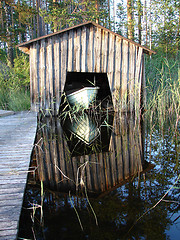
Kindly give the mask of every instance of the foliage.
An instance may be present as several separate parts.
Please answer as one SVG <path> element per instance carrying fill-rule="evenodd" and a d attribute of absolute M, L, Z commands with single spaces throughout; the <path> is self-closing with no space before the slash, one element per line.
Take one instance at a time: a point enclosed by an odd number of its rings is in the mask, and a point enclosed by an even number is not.
<path fill-rule="evenodd" d="M 1 62 L 5 62 L 6 60 L 6 52 L 2 49 L 0 49 L 0 60 Z"/>
<path fill-rule="evenodd" d="M 154 13 L 153 18 L 153 25 L 154 29 L 156 29 L 153 34 L 154 43 L 157 45 L 158 42 L 158 49 L 163 52 L 167 53 L 176 54 L 177 50 L 179 47 L 180 35 L 179 31 L 180 19 L 180 5 L 179 1 L 175 0 L 172 1 L 168 0 L 162 0 L 160 1 L 154 0 L 152 4 L 152 9 Z"/>
<path fill-rule="evenodd" d="M 148 1 L 134 0 L 133 3 L 129 0 L 128 3 L 131 5 L 129 6 L 122 2 L 118 4 L 117 14 L 118 18 L 117 27 L 117 31 L 127 37 L 127 30 L 130 24 L 135 34 L 133 39 L 141 43 L 142 39 L 142 44 L 154 49 L 161 51 L 162 54 L 166 53 L 167 55 L 170 54 L 176 55 L 178 50 L 180 50 L 180 4 L 178 0 L 172 0 L 174 1 L 166 0 L 154 0 Z M 130 20 L 128 19 L 129 13 L 132 15 Z"/>
<path fill-rule="evenodd" d="M 123 35 L 127 36 L 124 34 L 124 27 L 127 28 L 126 15 L 126 9 L 123 4 L 124 3 L 119 3 L 118 6 L 117 15 L 119 19 L 119 23 L 117 25 L 117 32 L 122 35 Z"/>
<path fill-rule="evenodd" d="M 157 120 L 162 130 L 167 119 L 171 122 L 175 122 L 175 130 L 177 130 L 178 124 L 180 117 L 180 81 L 179 68 L 179 64 L 178 57 L 175 61 L 173 57 L 169 59 L 159 56 L 154 56 L 146 62 L 146 66 L 147 86 L 146 90 L 147 94 L 147 110 L 146 115 L 148 115 L 151 123 L 155 117 L 158 116 Z"/>
<path fill-rule="evenodd" d="M 71 0 L 59 2 L 55 2 L 51 0 L 49 2 L 49 7 L 50 8 L 46 9 L 41 8 L 40 13 L 46 23 L 50 23 L 52 30 L 56 30 L 54 31 L 60 30 L 64 28 L 73 26 L 86 21 L 94 21 L 94 22 L 98 19 L 101 23 L 106 17 L 107 19 L 107 15 L 105 9 L 97 9 L 96 3 L 97 2 L 93 0 L 81 1 L 73 1 Z"/>
<path fill-rule="evenodd" d="M 29 63 L 29 59 L 28 55 L 22 54 L 21 54 L 15 58 L 14 63 L 14 67 L 13 69 L 15 74 L 19 80 L 19 86 L 21 87 L 25 87 L 23 88 L 29 89 L 30 78 Z"/>
<path fill-rule="evenodd" d="M 17 91 L 18 92 L 14 91 L 11 91 L 9 95 L 9 97 L 8 108 L 11 110 L 16 111 L 29 110 L 30 108 L 30 95 L 29 91 L 21 90 Z"/>
<path fill-rule="evenodd" d="M 123 35 L 126 37 L 128 37 L 128 28 L 133 34 L 133 38 L 134 40 L 138 40 L 138 38 L 137 31 L 140 26 L 138 26 L 138 18 L 139 16 L 142 17 L 142 14 L 140 1 L 133 1 L 129 0 L 127 6 L 122 2 L 118 3 L 117 14 L 118 18 L 117 29 L 118 33 Z M 132 16 L 129 16 L 130 15 Z"/>
<path fill-rule="evenodd" d="M 13 65 L 13 61 L 15 57 L 16 52 L 15 47 L 19 42 L 26 41 L 28 37 L 29 36 L 33 37 L 34 30 L 33 29 L 35 26 L 34 20 L 37 13 L 35 8 L 31 7 L 31 5 L 29 5 L 28 1 L 24 0 L 20 1 L 2 0 L 4 1 L 0 1 L 0 14 L 1 18 L 0 27 L 0 43 L 2 43 L 7 55 L 7 57 L 11 64 Z"/>
<path fill-rule="evenodd" d="M 110 28 L 116 24 L 115 31 L 123 35 L 127 36 L 127 29 L 130 25 L 134 34 L 134 40 L 140 43 L 142 38 L 143 44 L 160 50 L 164 53 L 176 54 L 179 48 L 180 30 L 179 32 L 180 22 L 180 8 L 178 0 L 159 0 L 161 1 L 153 0 L 149 1 L 135 0 L 122 1 L 116 4 L 115 0 L 111 1 L 107 0 L 104 1 L 100 0 L 60 0 L 55 1 L 51 0 L 46 0 L 46 2 L 38 0 L 34 2 L 25 0 L 15 1 L 8 0 L 0 2 L 0 13 L 1 17 L 0 30 L 0 43 L 6 50 L 7 56 L 12 63 L 15 56 L 14 47 L 20 42 L 45 35 L 52 31 L 56 31 L 86 21 L 97 21 L 104 26 Z M 112 17 L 115 11 L 110 11 L 110 8 L 117 8 L 116 17 Z M 127 17 L 131 14 L 131 18 Z"/>
<path fill-rule="evenodd" d="M 1 62 L 0 65 L 0 108 L 4 109 L 17 111 L 21 110 L 25 110 L 30 108 L 30 101 L 29 84 L 30 80 L 29 75 L 29 64 L 28 57 L 23 54 L 21 54 L 15 58 L 14 64 L 13 68 L 10 64 L 9 66 Z"/>

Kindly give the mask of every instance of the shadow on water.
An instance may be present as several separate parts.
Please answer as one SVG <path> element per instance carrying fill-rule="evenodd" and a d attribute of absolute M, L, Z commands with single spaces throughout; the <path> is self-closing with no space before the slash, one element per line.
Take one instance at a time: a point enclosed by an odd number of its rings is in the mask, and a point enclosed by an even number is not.
<path fill-rule="evenodd" d="M 36 138 L 36 143 L 33 151 L 29 176 L 21 215 L 18 235 L 19 239 L 101 239 L 167 239 L 172 236 L 169 229 L 172 223 L 171 216 L 179 211 L 179 206 L 178 202 L 179 194 L 178 188 L 174 190 L 173 194 L 151 211 L 136 222 L 139 217 L 150 208 L 164 195 L 175 179 L 175 161 L 174 150 L 177 146 L 173 145 L 169 148 L 168 163 L 164 152 L 158 154 L 161 158 L 159 163 L 156 150 L 153 145 L 153 141 L 145 130 L 143 122 L 137 123 L 132 116 L 112 114 L 102 114 L 94 116 L 83 112 L 83 115 L 77 115 L 72 119 L 62 120 L 58 118 L 44 118 L 39 121 Z M 168 204 L 173 199 L 173 204 Z M 146 161 L 151 158 L 151 162 Z"/>

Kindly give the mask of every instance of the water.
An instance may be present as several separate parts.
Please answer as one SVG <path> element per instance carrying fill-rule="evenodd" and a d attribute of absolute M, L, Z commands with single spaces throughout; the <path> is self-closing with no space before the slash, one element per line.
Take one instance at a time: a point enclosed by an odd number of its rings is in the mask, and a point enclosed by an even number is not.
<path fill-rule="evenodd" d="M 19 228 L 19 238 L 28 239 L 46 239 L 50 240 L 63 239 L 130 239 L 179 239 L 180 229 L 180 183 L 177 179 L 179 175 L 179 134 L 171 131 L 168 124 L 161 132 L 155 125 L 152 130 L 147 128 L 147 123 L 139 123 L 129 116 L 100 115 L 102 116 L 90 116 L 90 121 L 86 121 L 86 126 L 90 126 L 93 131 L 99 130 L 99 134 L 91 134 L 95 139 L 87 144 L 87 136 L 82 133 L 81 137 L 68 126 L 57 118 L 53 119 L 46 118 L 40 122 L 36 138 L 36 142 L 31 163 L 31 170 L 36 169 L 29 174 Z M 86 142 L 81 138 L 86 136 Z"/>

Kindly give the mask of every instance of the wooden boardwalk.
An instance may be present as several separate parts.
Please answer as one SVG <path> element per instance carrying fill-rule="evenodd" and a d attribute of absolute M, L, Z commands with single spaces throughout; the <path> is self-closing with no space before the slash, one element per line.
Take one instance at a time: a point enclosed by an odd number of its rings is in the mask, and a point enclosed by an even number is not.
<path fill-rule="evenodd" d="M 37 122 L 36 113 L 28 112 L 22 112 L 14 115 L 0 117 L 0 240 L 12 240 L 17 238 L 17 234 L 19 218 L 21 210 L 23 200 L 23 196 L 27 178 L 27 171 L 29 166 L 31 153 L 34 142 L 36 131 Z"/>

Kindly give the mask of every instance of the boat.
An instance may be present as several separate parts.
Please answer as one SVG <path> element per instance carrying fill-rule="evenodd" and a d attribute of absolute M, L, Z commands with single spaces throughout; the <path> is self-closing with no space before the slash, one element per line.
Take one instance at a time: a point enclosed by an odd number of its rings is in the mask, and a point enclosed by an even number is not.
<path fill-rule="evenodd" d="M 80 116 L 78 115 L 75 119 L 75 117 L 70 121 L 67 122 L 66 128 L 75 136 L 80 140 L 86 144 L 89 145 L 99 136 L 100 132 L 100 131 L 95 122 L 86 113 L 85 113 Z"/>
<path fill-rule="evenodd" d="M 70 105 L 73 106 L 83 107 L 84 109 L 88 109 L 90 106 L 95 100 L 96 96 L 98 92 L 99 87 L 85 87 L 79 90 L 78 90 L 66 95 L 67 97 L 67 99 Z"/>

